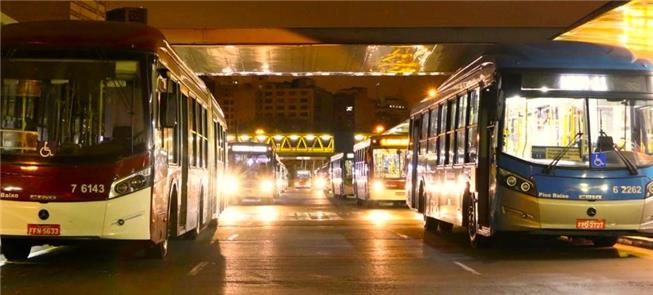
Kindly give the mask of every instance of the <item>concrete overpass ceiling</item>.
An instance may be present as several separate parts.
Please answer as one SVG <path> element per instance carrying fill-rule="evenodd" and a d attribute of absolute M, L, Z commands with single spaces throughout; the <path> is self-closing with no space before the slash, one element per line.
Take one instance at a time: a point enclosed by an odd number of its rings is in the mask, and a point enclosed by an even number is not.
<path fill-rule="evenodd" d="M 459 1 L 362 1 L 358 2 L 302 1 L 217 2 L 203 1 L 171 2 L 127 1 L 110 1 L 107 8 L 140 6 L 148 9 L 148 23 L 162 30 L 180 55 L 198 74 L 211 75 L 405 75 L 448 75 L 481 51 L 490 43 L 527 42 L 550 40 L 590 17 L 615 7 L 622 3 L 607 1 L 477 1 L 473 2 Z"/>
<path fill-rule="evenodd" d="M 458 44 L 429 44 L 425 45 L 295 45 L 260 46 L 245 45 L 233 46 L 174 46 L 177 52 L 196 73 L 206 75 L 226 76 L 235 75 L 290 75 L 294 76 L 319 75 L 448 75 L 457 69 L 460 61 L 465 61 L 481 52 L 487 46 L 479 43 L 473 46 Z"/>

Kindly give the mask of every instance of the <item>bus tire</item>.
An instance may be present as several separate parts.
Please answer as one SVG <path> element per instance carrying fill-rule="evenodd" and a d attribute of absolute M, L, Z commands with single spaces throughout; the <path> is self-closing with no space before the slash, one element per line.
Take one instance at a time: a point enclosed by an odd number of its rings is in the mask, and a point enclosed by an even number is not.
<path fill-rule="evenodd" d="M 595 247 L 612 247 L 617 243 L 618 239 L 618 237 L 595 237 L 591 239 Z"/>
<path fill-rule="evenodd" d="M 200 192 L 199 205 L 196 226 L 191 230 L 184 235 L 184 239 L 189 240 L 197 240 L 200 234 L 201 228 L 202 228 L 203 202 L 203 191 Z"/>
<path fill-rule="evenodd" d="M 168 250 L 168 238 L 165 239 L 165 240 L 159 243 L 150 243 L 149 247 L 146 248 L 146 253 L 145 253 L 147 258 L 158 259 L 163 259 L 167 256 Z"/>
<path fill-rule="evenodd" d="M 418 194 L 418 212 L 424 214 L 426 205 L 425 198 L 424 183 L 422 182 L 419 187 Z"/>
<path fill-rule="evenodd" d="M 468 223 L 467 226 L 468 239 L 470 244 L 472 248 L 487 248 L 490 244 L 490 238 L 478 234 L 477 229 L 478 222 L 477 221 L 475 206 L 475 204 L 472 200 L 467 208 Z"/>
<path fill-rule="evenodd" d="M 176 238 L 178 235 L 178 219 L 177 196 L 177 192 L 176 188 L 173 188 L 170 199 L 170 203 L 169 208 L 170 206 L 170 211 L 168 223 L 168 239 Z"/>
<path fill-rule="evenodd" d="M 424 229 L 429 232 L 436 232 L 438 228 L 438 223 L 439 223 L 437 219 L 424 215 Z"/>
<path fill-rule="evenodd" d="M 12 261 L 17 261 L 26 260 L 30 253 L 31 249 L 31 245 L 29 242 L 21 240 L 2 239 L 1 244 L 2 242 L 1 249 L 3 254 L 7 260 Z"/>
<path fill-rule="evenodd" d="M 451 233 L 453 229 L 453 224 L 446 222 L 442 221 L 438 221 L 438 231 L 442 233 Z"/>

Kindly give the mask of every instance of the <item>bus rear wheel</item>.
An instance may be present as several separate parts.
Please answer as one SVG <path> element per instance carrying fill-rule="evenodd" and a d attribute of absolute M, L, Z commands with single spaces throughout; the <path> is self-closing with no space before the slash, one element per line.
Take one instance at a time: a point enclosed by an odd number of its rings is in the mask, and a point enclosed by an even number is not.
<path fill-rule="evenodd" d="M 591 239 L 595 247 L 612 247 L 617 243 L 618 239 L 618 237 L 597 237 Z"/>
<path fill-rule="evenodd" d="M 7 260 L 14 261 L 26 260 L 30 254 L 31 246 L 28 242 L 19 240 L 2 239 L 1 243 L 2 243 L 1 247 L 2 253 L 6 258 Z"/>

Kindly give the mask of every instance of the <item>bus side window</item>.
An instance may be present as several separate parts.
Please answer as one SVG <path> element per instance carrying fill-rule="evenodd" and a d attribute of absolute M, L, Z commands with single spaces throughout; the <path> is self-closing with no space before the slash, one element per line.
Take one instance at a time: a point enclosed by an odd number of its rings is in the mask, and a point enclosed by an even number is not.
<path fill-rule="evenodd" d="M 431 119 L 430 123 L 429 140 L 428 148 L 429 147 L 428 153 L 437 155 L 437 143 L 436 145 L 437 137 L 437 130 L 439 121 L 438 110 L 439 110 L 437 106 L 431 111 L 430 117 Z"/>
<path fill-rule="evenodd" d="M 420 139 L 420 146 L 419 154 L 421 155 L 425 155 L 427 150 L 427 146 L 428 146 L 427 142 L 429 130 L 429 112 L 425 112 L 422 116 L 422 123 Z"/>
<path fill-rule="evenodd" d="M 471 163 L 476 163 L 477 159 L 478 137 L 478 132 L 477 128 L 478 122 L 479 100 L 479 89 L 475 89 L 469 93 L 469 109 L 467 133 L 468 138 L 466 151 L 467 155 L 466 158 L 466 162 Z"/>
<path fill-rule="evenodd" d="M 165 97 L 163 97 L 161 101 L 162 109 L 161 107 L 163 127 L 163 136 L 164 146 L 167 152 L 168 158 L 168 163 L 174 164 L 178 164 L 179 154 L 179 134 L 180 130 L 178 116 L 179 118 L 179 85 L 171 79 L 168 79 L 168 85 Z"/>
<path fill-rule="evenodd" d="M 467 135 L 466 130 L 466 123 L 468 101 L 468 97 L 466 93 L 459 97 L 458 110 L 457 130 L 456 132 L 457 140 L 456 163 L 461 164 L 465 162 L 466 154 L 465 150 L 466 146 Z"/>
<path fill-rule="evenodd" d="M 446 138 L 447 122 L 447 118 L 448 106 L 446 102 L 440 105 L 439 110 L 440 108 L 440 118 L 439 122 L 440 122 L 438 138 L 439 151 L 438 156 L 438 165 L 444 165 L 446 162 L 446 155 L 447 149 L 446 145 L 447 143 Z"/>
<path fill-rule="evenodd" d="M 197 162 L 196 160 L 197 154 L 196 150 L 197 148 L 196 144 L 197 140 L 196 141 L 197 133 L 196 135 L 197 126 L 195 116 L 196 111 L 195 108 L 195 100 L 190 96 L 187 101 L 188 101 L 188 114 L 190 142 L 189 147 L 189 166 L 195 167 Z"/>

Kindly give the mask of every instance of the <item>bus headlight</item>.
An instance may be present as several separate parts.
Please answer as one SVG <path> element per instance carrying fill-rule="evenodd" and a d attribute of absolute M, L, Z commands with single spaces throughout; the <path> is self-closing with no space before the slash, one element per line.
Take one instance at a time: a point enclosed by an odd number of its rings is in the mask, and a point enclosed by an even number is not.
<path fill-rule="evenodd" d="M 151 168 L 146 168 L 146 169 L 139 171 L 128 176 L 115 181 L 112 183 L 110 192 L 109 197 L 110 199 L 134 192 L 145 188 L 151 184 Z"/>
<path fill-rule="evenodd" d="M 229 175 L 225 177 L 224 183 L 224 187 L 225 193 L 233 195 L 234 194 L 238 191 L 239 187 L 239 181 L 237 177 L 230 175 Z"/>
<path fill-rule="evenodd" d="M 504 169 L 498 169 L 498 174 L 499 182 L 508 188 L 512 190 L 531 195 L 536 196 L 536 191 L 534 183 L 531 181 L 514 173 Z"/>
<path fill-rule="evenodd" d="M 271 192 L 274 188 L 274 183 L 272 180 L 268 179 L 265 179 L 260 182 L 259 187 L 260 191 L 265 192 Z"/>
<path fill-rule="evenodd" d="M 653 181 L 651 182 L 647 185 L 647 195 L 646 193 L 647 198 L 649 197 L 653 197 Z"/>
<path fill-rule="evenodd" d="M 326 187 L 326 183 L 325 179 L 320 177 L 321 178 L 317 178 L 315 182 L 315 187 L 318 189 L 324 189 L 325 185 Z"/>
<path fill-rule="evenodd" d="M 373 180 L 372 187 L 373 191 L 378 192 L 379 192 L 383 191 L 384 187 L 384 183 L 383 182 L 379 180 L 375 180 L 374 182 Z"/>

